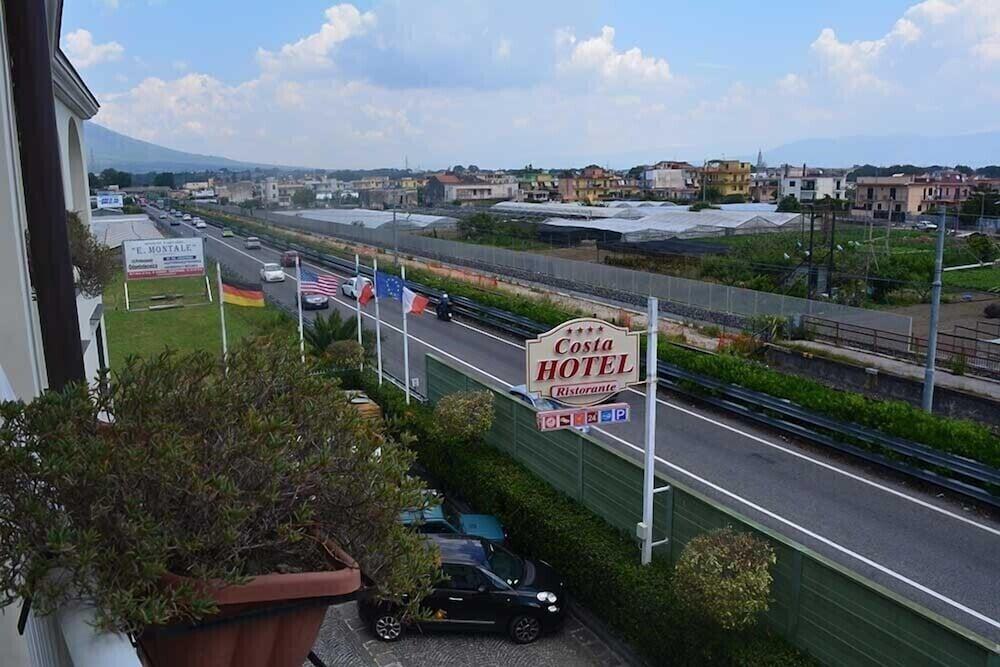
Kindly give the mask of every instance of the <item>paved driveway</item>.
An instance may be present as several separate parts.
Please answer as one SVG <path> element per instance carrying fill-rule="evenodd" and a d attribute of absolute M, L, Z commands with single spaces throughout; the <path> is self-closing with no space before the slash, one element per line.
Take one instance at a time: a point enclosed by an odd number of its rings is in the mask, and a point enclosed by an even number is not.
<path fill-rule="evenodd" d="M 550 667 L 578 666 L 585 667 L 610 667 L 624 665 L 623 661 L 592 633 L 570 615 L 560 632 L 542 638 L 530 645 L 517 645 L 503 635 L 437 632 L 423 635 L 414 630 L 395 643 L 387 643 L 376 640 L 358 617 L 356 603 L 351 602 L 331 607 L 313 651 L 330 667 L 431 667 L 446 666 L 507 667 L 511 666 Z"/>

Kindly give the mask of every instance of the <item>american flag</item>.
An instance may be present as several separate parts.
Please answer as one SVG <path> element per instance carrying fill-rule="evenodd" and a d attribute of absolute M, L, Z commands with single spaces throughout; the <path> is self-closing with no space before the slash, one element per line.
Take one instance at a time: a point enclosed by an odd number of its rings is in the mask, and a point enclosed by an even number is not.
<path fill-rule="evenodd" d="M 320 275 L 302 268 L 301 273 L 301 289 L 302 293 L 322 294 L 328 296 L 338 296 L 339 282 L 337 277 L 333 275 L 327 274 Z"/>

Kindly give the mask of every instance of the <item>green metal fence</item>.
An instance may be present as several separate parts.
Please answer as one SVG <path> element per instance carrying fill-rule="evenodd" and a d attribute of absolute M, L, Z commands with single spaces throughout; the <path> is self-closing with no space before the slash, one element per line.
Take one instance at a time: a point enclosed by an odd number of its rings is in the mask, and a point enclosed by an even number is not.
<path fill-rule="evenodd" d="M 753 532 L 771 542 L 777 552 L 771 606 L 765 618 L 767 623 L 792 642 L 826 664 L 913 667 L 918 665 L 1000 667 L 1000 646 L 978 636 L 725 507 L 657 472 L 657 486 L 669 484 L 672 489 L 655 495 L 654 540 L 671 538 L 658 552 L 674 561 L 690 539 L 704 532 L 726 526 Z M 426 359 L 427 395 L 432 404 L 443 396 L 459 391 L 489 389 L 496 393 L 496 419 L 486 442 L 512 456 L 544 481 L 578 501 L 612 525 L 633 537 L 642 513 L 642 470 L 639 463 L 594 439 L 573 431 L 538 432 L 533 411 L 498 388 L 481 383 L 429 353 Z"/>

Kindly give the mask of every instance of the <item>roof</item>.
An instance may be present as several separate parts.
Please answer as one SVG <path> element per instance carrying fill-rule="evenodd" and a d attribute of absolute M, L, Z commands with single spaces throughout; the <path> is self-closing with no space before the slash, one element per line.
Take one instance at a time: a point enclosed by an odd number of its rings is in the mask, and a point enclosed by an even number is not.
<path fill-rule="evenodd" d="M 698 212 L 693 212 L 681 207 L 641 209 L 643 216 L 635 219 L 603 218 L 584 221 L 557 217 L 546 219 L 544 224 L 551 226 L 598 229 L 621 234 L 623 239 L 630 242 L 673 238 L 691 238 L 723 233 L 735 233 L 739 230 L 746 232 L 773 230 L 798 222 L 801 218 L 798 213 L 777 213 L 750 211 L 705 210 Z"/>
<path fill-rule="evenodd" d="M 99 243 L 111 248 L 118 248 L 125 240 L 135 240 L 163 238 L 163 235 L 145 213 L 138 215 L 104 216 L 92 218 L 91 227 L 92 232 Z"/>
<path fill-rule="evenodd" d="M 442 562 L 448 563 L 481 564 L 487 562 L 488 556 L 480 539 L 464 536 L 436 534 L 428 536 L 429 540 L 435 543 L 439 548 Z"/>
<path fill-rule="evenodd" d="M 303 211 L 280 211 L 279 214 L 302 217 L 315 220 L 350 225 L 359 225 L 372 229 L 384 227 L 392 230 L 393 210 L 373 210 L 357 208 L 354 209 L 310 209 Z M 415 229 L 450 228 L 455 226 L 458 220 L 452 217 L 421 214 L 413 214 L 397 211 L 395 216 L 398 229 Z"/>

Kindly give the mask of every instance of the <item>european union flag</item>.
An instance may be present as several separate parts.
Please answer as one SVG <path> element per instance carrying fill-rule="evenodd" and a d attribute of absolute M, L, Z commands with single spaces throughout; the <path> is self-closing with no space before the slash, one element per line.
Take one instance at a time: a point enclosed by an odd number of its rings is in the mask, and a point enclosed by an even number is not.
<path fill-rule="evenodd" d="M 403 284 L 400 278 L 390 274 L 379 272 L 376 276 L 376 291 L 378 298 L 389 298 L 402 301 Z"/>

